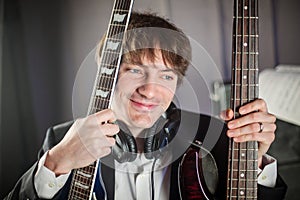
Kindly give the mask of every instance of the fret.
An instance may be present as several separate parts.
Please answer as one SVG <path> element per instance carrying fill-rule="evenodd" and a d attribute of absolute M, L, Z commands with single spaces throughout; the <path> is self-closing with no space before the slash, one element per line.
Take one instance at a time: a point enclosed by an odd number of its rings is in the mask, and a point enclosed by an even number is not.
<path fill-rule="evenodd" d="M 114 12 L 123 12 L 121 13 L 125 12 L 123 13 L 128 13 L 128 10 L 122 9 L 118 9 L 120 8 L 116 9 L 113 9 Z"/>
<path fill-rule="evenodd" d="M 257 87 L 260 85 L 256 84 L 245 84 L 235 83 L 237 84 L 232 84 L 230 85 L 239 87 L 241 86 L 246 87 Z"/>
<path fill-rule="evenodd" d="M 257 188 L 246 188 L 235 186 L 237 187 L 232 187 L 233 190 L 242 190 L 249 189 L 247 190 L 252 191 L 256 189 Z M 254 180 L 251 182 L 255 182 L 257 180 Z"/>
<path fill-rule="evenodd" d="M 244 162 L 245 162 L 245 163 L 249 161 L 250 162 L 254 162 L 257 160 L 253 159 L 244 159 L 246 160 L 240 159 L 228 159 L 231 161 L 238 162 L 242 162 L 240 163 Z"/>
<path fill-rule="evenodd" d="M 118 24 L 112 23 L 114 24 L 109 24 L 111 25 L 111 29 L 109 30 L 112 30 L 116 28 L 123 28 L 125 29 L 126 26 L 122 24 Z M 112 34 L 115 35 L 119 33 L 114 33 L 116 34 Z M 124 31 L 119 31 L 122 32 Z M 115 29 L 114 31 L 116 31 Z M 123 29 L 121 29 L 121 30 L 122 30 Z"/>
<path fill-rule="evenodd" d="M 233 195 L 228 196 L 227 194 L 227 198 L 231 198 L 232 200 L 232 198 L 241 199 L 246 199 L 244 198 L 251 199 L 255 199 L 258 197 L 254 196 L 250 196 L 244 197 Z"/>
<path fill-rule="evenodd" d="M 247 54 L 254 55 L 259 55 L 259 53 L 257 52 L 248 52 L 244 51 L 246 52 L 233 52 L 233 54 L 237 54 L 240 55 L 238 54 L 249 55 Z"/>
<path fill-rule="evenodd" d="M 240 181 L 249 182 L 257 182 L 257 178 L 251 178 L 253 179 L 249 178 L 245 179 L 242 180 L 238 178 L 231 178 L 233 179 L 229 179 L 236 182 Z"/>
<path fill-rule="evenodd" d="M 96 86 L 96 95 L 99 90 L 99 94 L 100 93 L 102 93 L 100 91 L 107 92 L 111 92 L 112 91 L 111 87 L 107 87 L 103 84 L 100 84 Z"/>
<path fill-rule="evenodd" d="M 240 34 L 233 34 L 233 37 L 236 38 L 241 37 L 245 37 L 258 38 L 259 36 L 260 35 L 254 34 L 242 34 L 244 35 Z"/>
<path fill-rule="evenodd" d="M 237 17 L 233 16 L 233 19 L 253 19 L 257 20 L 258 18 L 259 17 L 255 17 L 251 16 L 251 17 L 246 16 L 242 17 L 244 16 L 239 16 Z"/>
<path fill-rule="evenodd" d="M 244 148 L 237 148 L 239 149 L 233 148 L 229 148 L 229 150 L 240 151 L 259 151 L 255 148 L 246 148 L 248 149 Z"/>
<path fill-rule="evenodd" d="M 241 71 L 239 70 L 248 71 L 257 71 L 258 73 L 259 69 L 257 68 L 255 68 L 255 66 L 250 67 L 252 66 L 247 66 L 250 68 L 244 69 L 243 69 L 236 67 L 233 69 L 231 70 L 234 71 Z"/>
<path fill-rule="evenodd" d="M 242 170 L 234 169 L 231 171 L 236 172 L 248 172 L 248 171 L 252 173 L 255 172 L 259 171 L 255 169 L 244 169 Z"/>

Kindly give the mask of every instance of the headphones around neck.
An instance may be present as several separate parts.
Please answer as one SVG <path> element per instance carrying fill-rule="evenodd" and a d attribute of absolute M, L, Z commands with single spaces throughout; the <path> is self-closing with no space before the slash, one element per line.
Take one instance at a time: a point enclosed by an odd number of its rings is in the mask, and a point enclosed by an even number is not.
<path fill-rule="evenodd" d="M 180 122 L 180 110 L 176 108 L 176 107 L 172 102 L 166 112 L 167 117 L 167 121 L 161 130 L 157 133 L 145 138 L 144 145 L 144 153 L 146 158 L 149 159 L 157 158 L 161 155 L 167 150 L 167 146 L 175 136 L 177 132 Z M 115 159 L 120 163 L 131 162 L 135 160 L 137 156 L 137 146 L 135 138 L 132 135 L 125 133 L 121 130 L 115 137 L 116 143 L 112 148 L 112 154 Z"/>

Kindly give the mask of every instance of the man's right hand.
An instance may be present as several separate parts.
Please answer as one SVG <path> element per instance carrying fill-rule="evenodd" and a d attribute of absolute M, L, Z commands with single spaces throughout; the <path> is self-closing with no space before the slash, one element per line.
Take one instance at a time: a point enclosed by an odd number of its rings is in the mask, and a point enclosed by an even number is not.
<path fill-rule="evenodd" d="M 107 155 L 111 152 L 111 147 L 115 144 L 115 140 L 112 136 L 118 133 L 119 129 L 118 125 L 112 123 L 117 120 L 115 116 L 111 109 L 106 109 L 94 114 L 84 118 L 76 120 L 65 136 L 60 143 L 59 143 L 49 151 L 44 165 L 58 176 L 58 175 L 68 173 L 73 169 L 80 168 L 84 167 L 90 164 L 96 160 L 103 157 Z"/>

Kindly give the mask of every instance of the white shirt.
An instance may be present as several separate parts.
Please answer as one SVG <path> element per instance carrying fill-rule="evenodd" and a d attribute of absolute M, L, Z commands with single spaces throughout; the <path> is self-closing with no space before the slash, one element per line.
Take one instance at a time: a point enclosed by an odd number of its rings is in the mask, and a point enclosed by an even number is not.
<path fill-rule="evenodd" d="M 115 181 L 115 198 L 116 200 L 125 198 L 123 196 L 130 197 L 129 199 L 151 199 L 151 173 L 152 161 L 146 159 L 143 154 L 138 154 L 136 161 L 128 163 L 123 163 L 121 164 L 116 162 Z M 66 182 L 70 174 L 70 173 L 56 177 L 54 172 L 45 167 L 44 164 L 48 152 L 46 152 L 39 161 L 37 171 L 34 178 L 34 184 L 39 198 L 52 198 L 63 186 Z M 160 200 L 169 199 L 170 175 L 171 167 L 162 167 L 163 163 L 169 162 L 163 159 L 156 162 L 154 176 L 155 200 Z M 265 166 L 263 170 L 259 170 L 258 183 L 268 187 L 275 187 L 277 176 L 277 160 L 270 156 L 266 155 L 263 158 L 263 165 Z M 131 173 L 133 172 L 141 172 L 139 173 Z"/>

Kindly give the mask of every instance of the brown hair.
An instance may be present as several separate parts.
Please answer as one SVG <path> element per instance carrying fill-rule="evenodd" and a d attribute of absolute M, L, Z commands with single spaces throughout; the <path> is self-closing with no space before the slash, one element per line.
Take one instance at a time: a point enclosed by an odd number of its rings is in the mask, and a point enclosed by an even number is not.
<path fill-rule="evenodd" d="M 142 58 L 145 57 L 151 61 L 155 61 L 157 51 L 155 50 L 160 50 L 165 64 L 169 64 L 174 69 L 178 76 L 178 83 L 181 83 L 183 76 L 184 76 L 191 59 L 191 48 L 189 40 L 182 30 L 181 30 L 167 20 L 152 13 L 144 13 L 132 12 L 127 30 L 123 44 L 123 49 L 122 62 L 137 64 L 142 64 Z M 98 47 L 97 56 L 101 55 L 101 48 L 103 44 L 103 38 Z"/>

